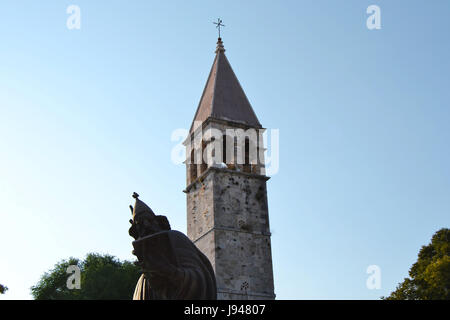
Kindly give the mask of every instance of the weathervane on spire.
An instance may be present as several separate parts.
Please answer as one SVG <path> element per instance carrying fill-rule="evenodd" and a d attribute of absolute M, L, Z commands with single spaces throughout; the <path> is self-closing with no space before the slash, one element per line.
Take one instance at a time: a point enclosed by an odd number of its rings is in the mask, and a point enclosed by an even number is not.
<path fill-rule="evenodd" d="M 221 38 L 220 32 L 220 28 L 221 26 L 223 27 L 226 25 L 222 24 L 222 20 L 219 18 L 218 17 L 217 22 L 213 22 L 213 24 L 217 24 L 216 25 L 217 30 L 218 28 L 219 38 Z"/>

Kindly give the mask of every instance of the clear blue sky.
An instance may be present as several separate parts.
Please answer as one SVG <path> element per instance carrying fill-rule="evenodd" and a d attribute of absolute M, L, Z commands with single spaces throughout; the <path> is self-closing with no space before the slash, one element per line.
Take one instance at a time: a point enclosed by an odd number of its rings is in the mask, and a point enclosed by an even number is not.
<path fill-rule="evenodd" d="M 159 214 L 167 214 L 174 229 L 186 232 L 185 167 L 171 163 L 171 132 L 190 125 L 214 57 L 217 34 L 212 21 L 220 16 L 226 25 L 222 36 L 228 57 L 263 126 L 280 130 L 280 171 L 268 181 L 269 214 L 272 232 L 275 291 L 279 299 L 376 299 L 391 292 L 406 275 L 421 246 L 428 243 L 434 231 L 450 225 L 450 80 L 450 1 L 351 0 L 345 1 L 82 1 L 29 1 L 1 1 L 0 15 L 0 282 L 11 289 L 1 299 L 31 298 L 29 288 L 55 263 L 70 256 L 83 257 L 89 252 L 109 253 L 123 259 L 133 259 L 131 241 L 127 233 L 132 191 L 136 191 Z M 366 29 L 366 8 L 373 3 L 381 7 L 381 30 Z M 68 30 L 66 9 L 71 3 L 81 7 L 81 30 Z M 381 269 L 381 290 L 366 289 L 367 266 L 378 265 Z"/>

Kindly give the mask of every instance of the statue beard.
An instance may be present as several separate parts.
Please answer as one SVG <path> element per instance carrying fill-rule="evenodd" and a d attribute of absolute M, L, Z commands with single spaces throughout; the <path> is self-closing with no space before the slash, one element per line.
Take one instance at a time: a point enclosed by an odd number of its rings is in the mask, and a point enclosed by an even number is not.
<path fill-rule="evenodd" d="M 157 224 L 157 221 L 150 221 L 146 219 L 143 223 L 137 225 L 137 232 L 139 236 L 139 238 L 141 238 L 160 232 L 161 230 Z"/>
<path fill-rule="evenodd" d="M 129 229 L 129 235 L 133 237 L 136 240 L 156 233 L 162 231 L 162 229 L 157 225 L 155 221 L 151 221 L 145 220 L 143 222 L 137 223 L 131 220 L 130 221 L 132 224 L 130 228 Z"/>

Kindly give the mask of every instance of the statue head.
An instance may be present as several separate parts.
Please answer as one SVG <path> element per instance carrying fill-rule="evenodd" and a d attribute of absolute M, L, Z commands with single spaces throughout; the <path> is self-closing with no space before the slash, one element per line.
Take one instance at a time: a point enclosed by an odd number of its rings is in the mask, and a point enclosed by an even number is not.
<path fill-rule="evenodd" d="M 129 230 L 129 235 L 136 239 L 144 237 L 152 234 L 171 229 L 168 220 L 165 216 L 159 215 L 155 215 L 151 208 L 147 206 L 144 202 L 138 199 L 139 195 L 137 193 L 133 193 L 133 197 L 136 201 L 134 208 L 130 206 L 132 213 L 133 219 L 130 219 L 131 226 Z"/>

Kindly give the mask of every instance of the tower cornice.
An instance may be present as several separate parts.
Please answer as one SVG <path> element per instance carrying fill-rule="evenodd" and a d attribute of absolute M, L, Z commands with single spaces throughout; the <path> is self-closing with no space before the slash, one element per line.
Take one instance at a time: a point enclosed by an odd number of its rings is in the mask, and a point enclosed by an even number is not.
<path fill-rule="evenodd" d="M 185 140 L 184 139 L 183 145 L 187 145 L 189 140 L 192 140 L 198 133 L 206 128 L 209 124 L 214 123 L 221 124 L 227 126 L 231 128 L 238 128 L 246 130 L 249 129 L 255 129 L 264 131 L 267 129 L 260 125 L 258 126 L 250 125 L 243 122 L 236 121 L 232 120 L 221 119 L 210 116 L 199 126 L 194 130 L 190 132 L 189 133 Z"/>
<path fill-rule="evenodd" d="M 243 176 L 260 179 L 266 181 L 270 179 L 268 176 L 259 174 L 243 172 L 244 171 L 238 171 L 224 168 L 212 167 L 208 167 L 208 169 L 187 186 L 185 190 L 183 190 L 184 193 L 188 193 L 194 186 L 195 185 L 200 182 L 200 183 L 212 172 L 230 173 Z"/>

